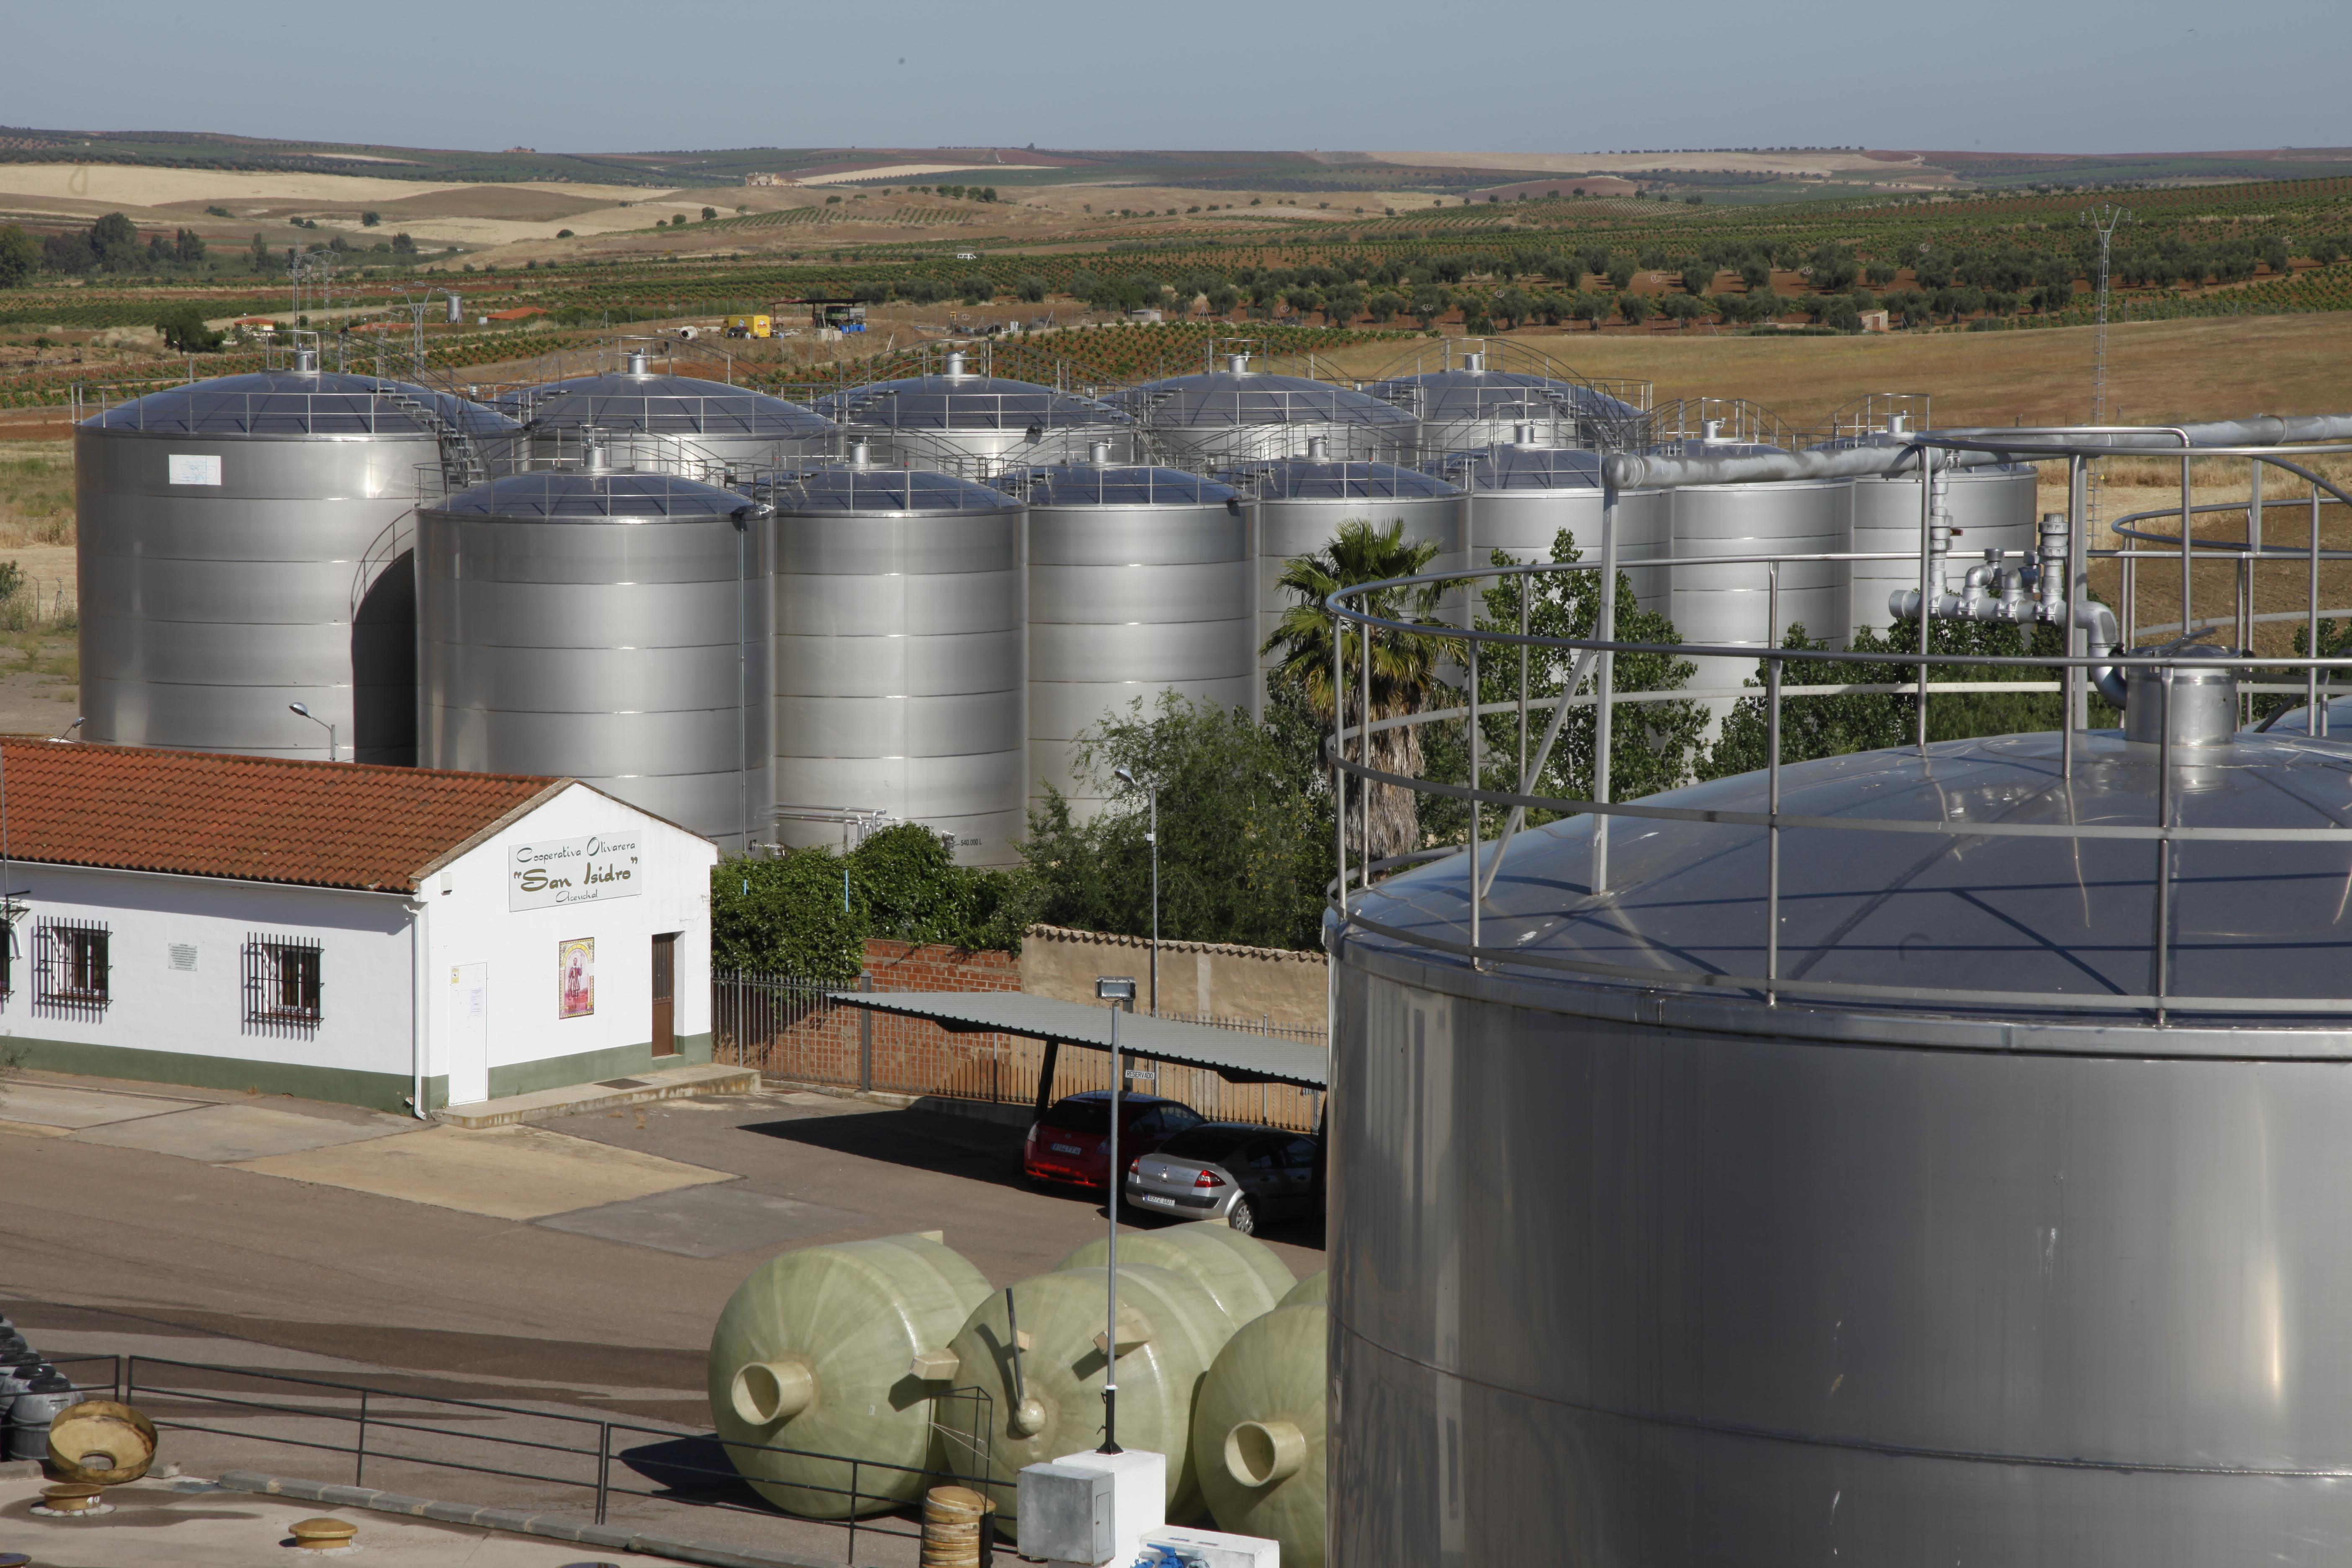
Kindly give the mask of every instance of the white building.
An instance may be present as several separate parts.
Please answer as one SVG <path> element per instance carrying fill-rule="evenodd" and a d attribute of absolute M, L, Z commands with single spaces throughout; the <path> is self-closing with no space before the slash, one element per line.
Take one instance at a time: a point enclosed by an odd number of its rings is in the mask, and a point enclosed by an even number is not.
<path fill-rule="evenodd" d="M 0 1047 L 28 1068 L 296 1095 L 394 1110 L 461 1104 L 709 1058 L 709 841 L 574 781 L 20 740 L 0 742 L 0 890 L 9 895 L 9 940 L 0 952 Z"/>

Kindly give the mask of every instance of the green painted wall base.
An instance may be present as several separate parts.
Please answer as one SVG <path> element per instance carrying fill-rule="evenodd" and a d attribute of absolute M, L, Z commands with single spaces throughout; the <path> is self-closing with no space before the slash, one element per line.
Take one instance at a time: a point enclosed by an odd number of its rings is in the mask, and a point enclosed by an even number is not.
<path fill-rule="evenodd" d="M 649 1042 L 489 1068 L 489 1096 L 492 1100 L 514 1095 L 632 1075 L 663 1067 L 677 1067 L 711 1061 L 713 1054 L 713 1037 L 708 1033 L 698 1036 L 677 1036 L 676 1054 L 656 1058 Z"/>
<path fill-rule="evenodd" d="M 261 1061 L 141 1048 L 47 1040 L 19 1036 L 0 1040 L 0 1048 L 23 1067 L 85 1076 L 278 1095 L 355 1105 L 396 1114 L 408 1113 L 413 1080 L 407 1076 L 330 1068 L 291 1061 Z M 678 1036 L 677 1055 L 654 1058 L 649 1043 L 494 1068 L 489 1074 L 492 1099 L 672 1067 L 710 1062 L 713 1053 L 712 1035 Z M 427 1111 L 448 1104 L 446 1079 L 436 1075 L 425 1081 Z"/>

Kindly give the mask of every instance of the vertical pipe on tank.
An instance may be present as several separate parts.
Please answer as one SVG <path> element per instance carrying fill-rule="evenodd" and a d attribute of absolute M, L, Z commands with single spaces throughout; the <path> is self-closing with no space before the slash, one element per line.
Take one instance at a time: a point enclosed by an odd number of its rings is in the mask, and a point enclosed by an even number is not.
<path fill-rule="evenodd" d="M 2082 625 L 2083 591 L 2081 563 L 2083 521 L 2086 511 L 2087 459 L 2078 455 L 2069 458 L 2066 580 L 2063 586 L 2067 610 L 2065 619 L 2067 653 L 2071 658 L 2084 654 L 2085 628 Z M 2087 727 L 2087 694 L 2081 687 L 2076 668 L 2069 664 L 2062 673 L 2062 777 L 2071 783 L 2074 773 L 2074 737 L 2076 730 Z"/>
<path fill-rule="evenodd" d="M 1603 646 L 1615 638 L 1615 587 L 1620 494 L 1604 469 L 1601 583 L 1594 637 Z M 1604 646 L 1598 659 L 1592 798 L 1598 804 L 1609 803 L 1612 775 L 1613 651 Z M 1607 890 L 1610 816 L 1597 813 L 1592 839 L 1592 890 L 1597 893 Z M 1563 693 L 1563 705 L 1572 693 Z"/>
<path fill-rule="evenodd" d="M 2184 453 L 2181 461 L 2180 499 L 2180 632 L 2184 637 L 2194 625 L 2191 607 L 2192 585 L 2191 531 L 2192 527 L 2192 459 Z"/>
<path fill-rule="evenodd" d="M 1780 878 L 1780 831 L 1778 816 L 1780 801 L 1781 660 L 1769 652 L 1766 661 L 1768 719 L 1768 865 L 1766 909 L 1766 1005 L 1777 1006 L 1779 902 Z M 1768 620 L 1775 634 L 1769 647 L 1777 648 L 1779 618 L 1779 563 L 1768 563 Z"/>
<path fill-rule="evenodd" d="M 2307 630 L 2305 652 L 2307 657 L 2317 657 L 2320 651 L 2317 633 L 2321 519 L 2321 492 L 2316 481 L 2311 486 L 2310 510 Z M 2326 734 L 2326 713 L 2318 700 L 2318 668 L 2306 666 L 2306 727 L 2308 733 L 2315 737 Z"/>
<path fill-rule="evenodd" d="M 1934 449 L 1923 446 L 1919 449 L 1921 468 L 1921 526 L 1917 649 L 1923 660 L 1929 651 L 1929 626 L 1937 586 L 1932 578 Z M 1923 662 L 1915 668 L 1914 678 L 1917 689 L 1915 698 L 1916 746 L 1924 756 L 1927 748 L 1927 665 Z"/>

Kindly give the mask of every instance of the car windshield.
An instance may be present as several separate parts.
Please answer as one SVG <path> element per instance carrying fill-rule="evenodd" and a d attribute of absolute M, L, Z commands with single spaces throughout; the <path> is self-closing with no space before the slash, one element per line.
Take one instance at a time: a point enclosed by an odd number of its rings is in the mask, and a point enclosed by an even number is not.
<path fill-rule="evenodd" d="M 1223 1162 L 1252 1137 L 1248 1131 L 1211 1125 L 1189 1129 L 1178 1134 L 1160 1146 L 1160 1154 L 1171 1157 L 1214 1163 Z"/>

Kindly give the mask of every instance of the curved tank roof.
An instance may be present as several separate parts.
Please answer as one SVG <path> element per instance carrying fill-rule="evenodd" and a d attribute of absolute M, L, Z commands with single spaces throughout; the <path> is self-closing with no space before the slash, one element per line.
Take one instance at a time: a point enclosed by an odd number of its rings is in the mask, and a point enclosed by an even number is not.
<path fill-rule="evenodd" d="M 1779 973 L 1787 980 L 1946 993 L 1933 999 L 1839 997 L 1832 1005 L 1936 1014 L 2081 1016 L 2080 1003 L 2150 994 L 2155 850 L 2148 839 L 1970 834 L 1972 823 L 2153 826 L 2158 822 L 2159 750 L 2098 731 L 2077 739 L 2073 781 L 2063 778 L 2058 735 L 2049 732 L 1941 742 L 1928 749 L 1870 752 L 1782 767 L 1782 812 L 1798 816 L 1939 824 L 1945 833 L 1783 826 Z M 1646 974 L 1678 975 L 1719 1001 L 1756 993 L 1703 978 L 1764 974 L 1767 836 L 1760 825 L 1625 818 L 1612 828 L 1609 892 L 1591 894 L 1591 816 L 1528 829 L 1511 842 L 1482 916 L 1480 945 L 1523 955 L 1500 968 L 1552 986 L 1647 989 Z M 2179 998 L 2352 997 L 2352 972 L 2317 957 L 2339 950 L 2347 850 L 2336 841 L 2179 839 L 2168 994 Z M 2187 826 L 2344 828 L 2352 747 L 2271 733 L 2173 755 L 2176 822 Z M 1391 933 L 1349 937 L 1437 958 L 1423 940 L 1466 940 L 1465 872 L 1451 859 L 1391 877 L 1352 910 Z M 1639 805 L 1761 814 L 1767 776 L 1758 772 L 1646 797 Z M 1561 973 L 1560 963 L 1616 966 L 1619 973 Z"/>
<path fill-rule="evenodd" d="M 511 434 L 520 426 L 490 407 L 417 384 L 366 375 L 290 371 L 268 371 L 215 378 L 154 393 L 114 406 L 83 422 L 86 427 L 186 435 L 296 437 L 382 436 L 401 438 L 430 437 L 452 428 L 476 437 Z"/>
<path fill-rule="evenodd" d="M 1374 382 L 1366 389 L 1370 394 L 1415 412 L 1423 419 L 1434 422 L 1567 417 L 1639 419 L 1641 411 L 1629 403 L 1572 382 L 1517 372 L 1454 368 Z"/>
<path fill-rule="evenodd" d="M 733 513 L 752 504 L 740 492 L 658 473 L 605 473 L 544 471 L 509 476 L 469 489 L 430 509 L 446 514 L 519 520 L 540 518 L 576 521 L 601 518 L 629 521 L 671 519 L 696 521 Z"/>
<path fill-rule="evenodd" d="M 537 430 L 583 426 L 681 436 L 772 437 L 822 437 L 833 429 L 831 421 L 802 405 L 748 388 L 679 375 L 609 373 L 559 381 L 507 394 L 494 400 L 499 407 Z"/>
<path fill-rule="evenodd" d="M 1428 499 L 1460 495 L 1460 488 L 1443 478 L 1417 469 L 1375 461 L 1347 461 L 1299 457 L 1251 465 L 1231 476 L 1266 499 Z"/>
<path fill-rule="evenodd" d="M 1021 501 L 997 489 L 943 472 L 908 468 L 861 467 L 845 462 L 812 468 L 761 489 L 780 514 L 999 511 L 1020 507 Z"/>
<path fill-rule="evenodd" d="M 1315 424 L 1402 426 L 1414 422 L 1414 416 L 1393 404 L 1362 392 L 1308 378 L 1228 370 L 1167 378 L 1146 383 L 1115 395 L 1116 401 L 1147 425 L 1168 426 L 1232 426 Z"/>
<path fill-rule="evenodd" d="M 1428 471 L 1437 473 L 1461 488 L 1474 490 L 1600 489 L 1601 453 L 1578 448 L 1506 444 L 1453 455 L 1427 465 Z"/>
<path fill-rule="evenodd" d="M 1126 426 L 1129 416 L 1103 401 L 1034 383 L 980 375 L 939 374 L 874 383 L 817 399 L 816 410 L 845 426 L 898 429 L 1053 429 L 1088 426 Z"/>
<path fill-rule="evenodd" d="M 1227 503 L 1237 499 L 1239 492 L 1229 485 L 1181 470 L 1145 466 L 1063 464 L 1024 469 L 994 479 L 995 487 L 1039 507 L 1113 506 L 1160 506 Z"/>

